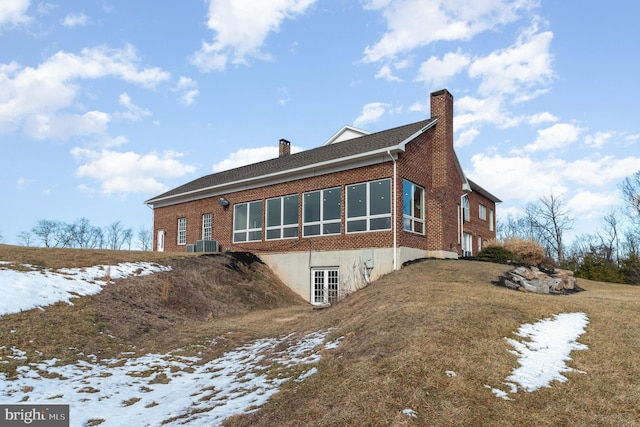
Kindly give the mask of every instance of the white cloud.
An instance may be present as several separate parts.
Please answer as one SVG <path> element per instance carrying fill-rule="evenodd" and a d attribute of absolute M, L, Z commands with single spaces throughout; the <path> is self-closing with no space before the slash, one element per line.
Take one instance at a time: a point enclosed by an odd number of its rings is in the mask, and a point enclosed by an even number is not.
<path fill-rule="evenodd" d="M 376 44 L 366 47 L 364 54 L 366 62 L 375 62 L 401 54 L 437 41 L 469 40 L 476 34 L 517 20 L 522 11 L 529 10 L 537 6 L 538 0 L 470 0 L 466 1 L 434 0 L 426 2 L 422 0 L 403 0 L 393 1 L 369 0 L 363 5 L 367 9 L 381 11 L 386 22 L 388 30 Z"/>
<path fill-rule="evenodd" d="M 356 127 L 361 127 L 366 125 L 366 124 L 375 122 L 381 118 L 386 112 L 389 107 L 389 104 L 378 102 L 370 103 L 363 106 L 362 110 L 359 116 L 354 120 L 353 125 Z"/>
<path fill-rule="evenodd" d="M 522 33 L 515 44 L 507 48 L 496 51 L 484 57 L 474 60 L 469 69 L 469 77 L 481 79 L 479 93 L 484 96 L 496 94 L 507 94 L 515 96 L 520 101 L 527 100 L 544 92 L 539 90 L 539 86 L 549 84 L 555 76 L 552 66 L 552 57 L 550 53 L 550 45 L 553 35 L 550 31 L 539 33 L 536 23 L 530 28 Z"/>
<path fill-rule="evenodd" d="M 224 70 L 229 62 L 233 64 L 246 64 L 249 58 L 269 60 L 270 56 L 262 52 L 261 49 L 268 35 L 273 32 L 278 32 L 283 21 L 287 19 L 293 19 L 305 12 L 316 0 L 275 0 L 258 2 L 251 0 L 209 0 L 207 27 L 216 33 L 211 43 L 203 42 L 202 48 L 193 55 L 192 61 L 201 71 L 206 72 Z"/>
<path fill-rule="evenodd" d="M 74 106 L 80 88 L 79 83 L 83 80 L 93 80 L 108 77 L 113 77 L 148 88 L 153 88 L 170 77 L 169 73 L 155 67 L 141 68 L 134 48 L 128 44 L 124 49 L 110 49 L 106 47 L 87 48 L 76 54 L 60 51 L 49 58 L 35 68 L 21 66 L 14 62 L 7 64 L 0 64 L 0 133 L 14 131 L 22 127 L 25 134 L 38 138 L 58 138 L 78 135 L 93 134 L 104 131 L 108 118 L 105 112 L 93 111 L 78 113 L 63 111 Z"/>
<path fill-rule="evenodd" d="M 446 53 L 441 60 L 434 56 L 431 57 L 426 61 L 421 64 L 417 81 L 425 82 L 430 87 L 439 87 L 445 85 L 450 78 L 464 70 L 470 64 L 470 59 L 469 55 L 461 54 L 460 52 L 454 53 Z"/>
<path fill-rule="evenodd" d="M 587 135 L 584 140 L 586 145 L 592 148 L 601 148 L 615 136 L 615 132 L 597 132 L 592 135 Z"/>
<path fill-rule="evenodd" d="M 376 74 L 375 77 L 377 79 L 384 79 L 388 81 L 397 82 L 401 82 L 400 78 L 394 75 L 390 65 L 388 64 L 384 64 Z"/>
<path fill-rule="evenodd" d="M 477 126 L 483 124 L 492 124 L 500 128 L 507 128 L 516 126 L 522 121 L 522 117 L 512 117 L 504 109 L 504 100 L 502 96 L 491 96 L 483 99 L 467 96 L 457 101 L 456 106 L 456 115 L 454 118 L 454 125 L 457 130 L 462 131 L 470 126 Z"/>
<path fill-rule="evenodd" d="M 18 179 L 16 183 L 16 188 L 19 190 L 23 190 L 24 188 L 24 187 L 33 182 L 33 180 L 21 177 L 21 178 Z"/>
<path fill-rule="evenodd" d="M 83 13 L 75 14 L 71 13 L 66 16 L 62 21 L 62 25 L 68 27 L 86 26 L 89 22 L 89 17 Z"/>
<path fill-rule="evenodd" d="M 460 134 L 455 142 L 455 147 L 461 147 L 465 146 L 470 145 L 473 141 L 480 133 L 479 129 L 474 128 L 470 128 L 460 133 Z"/>
<path fill-rule="evenodd" d="M 524 147 L 525 151 L 531 152 L 556 149 L 565 147 L 574 143 L 578 140 L 580 135 L 585 130 L 573 124 L 565 123 L 558 123 L 548 128 L 537 131 L 537 137 L 535 142 Z"/>
<path fill-rule="evenodd" d="M 539 125 L 541 124 L 557 122 L 558 118 L 554 115 L 548 112 L 545 112 L 541 113 L 535 114 L 529 117 L 528 122 L 531 125 Z"/>
<path fill-rule="evenodd" d="M 98 111 L 89 111 L 83 114 L 46 114 L 40 113 L 32 114 L 26 117 L 24 123 L 24 131 L 26 135 L 32 138 L 41 140 L 50 138 L 55 139 L 66 139 L 78 135 L 90 135 L 100 134 L 106 132 L 107 126 L 110 121 L 108 114 Z"/>
<path fill-rule="evenodd" d="M 527 156 L 505 156 L 498 154 L 490 156 L 482 153 L 472 156 L 471 161 L 473 168 L 468 173 L 469 177 L 491 191 L 495 195 L 504 201 L 518 201 L 525 202 L 536 201 L 539 197 L 551 194 L 561 195 L 567 193 L 567 183 L 563 181 L 562 171 L 568 167 L 563 160 L 553 160 L 537 161 Z"/>
<path fill-rule="evenodd" d="M 180 101 L 182 105 L 188 106 L 192 105 L 195 101 L 198 95 L 199 95 L 198 84 L 196 81 L 188 77 L 181 76 L 176 87 L 172 89 L 175 92 L 180 94 Z"/>
<path fill-rule="evenodd" d="M 120 104 L 128 110 L 123 113 L 119 113 L 118 116 L 123 118 L 134 122 L 139 120 L 143 117 L 151 116 L 152 114 L 148 109 L 144 109 L 132 103 L 130 96 L 126 93 L 122 93 L 119 98 Z"/>
<path fill-rule="evenodd" d="M 213 172 L 218 172 L 232 169 L 254 163 L 279 157 L 279 147 L 275 145 L 252 148 L 242 148 L 230 154 L 228 158 L 221 161 L 213 165 L 212 168 Z M 299 147 L 291 146 L 291 154 L 302 151 Z"/>
<path fill-rule="evenodd" d="M 0 3 L 0 27 L 5 26 L 13 26 L 26 23 L 31 19 L 26 13 L 30 4 L 30 0 L 2 0 Z"/>
<path fill-rule="evenodd" d="M 603 192 L 579 191 L 571 196 L 566 202 L 566 207 L 568 212 L 571 212 L 572 216 L 580 215 L 581 219 L 590 218 L 601 218 L 609 211 L 608 207 L 614 206 L 620 202 L 622 196 L 618 193 L 609 191 Z"/>
<path fill-rule="evenodd" d="M 535 159 L 527 155 L 518 155 L 506 156 L 499 154 L 490 155 L 484 154 L 476 154 L 471 158 L 472 170 L 467 173 L 471 179 L 480 183 L 503 201 L 514 201 L 529 202 L 550 194 L 563 195 L 567 200 L 577 197 L 573 203 L 588 206 L 594 209 L 598 208 L 602 215 L 607 212 L 611 206 L 621 199 L 611 188 L 616 186 L 625 178 L 636 172 L 640 163 L 640 157 L 615 158 L 611 156 L 589 158 L 570 161 L 554 158 Z M 598 207 L 597 200 L 606 203 Z M 569 188 L 575 189 L 569 193 Z"/>
<path fill-rule="evenodd" d="M 100 192 L 107 195 L 116 194 L 139 193 L 160 193 L 168 189 L 159 181 L 163 179 L 180 177 L 195 171 L 195 166 L 186 164 L 180 161 L 181 154 L 173 151 L 166 151 L 161 154 L 154 152 L 143 155 L 132 152 L 125 152 L 113 151 L 104 149 L 100 151 L 77 147 L 71 150 L 71 154 L 77 162 L 81 163 L 75 173 L 78 178 L 89 178 L 100 182 Z"/>

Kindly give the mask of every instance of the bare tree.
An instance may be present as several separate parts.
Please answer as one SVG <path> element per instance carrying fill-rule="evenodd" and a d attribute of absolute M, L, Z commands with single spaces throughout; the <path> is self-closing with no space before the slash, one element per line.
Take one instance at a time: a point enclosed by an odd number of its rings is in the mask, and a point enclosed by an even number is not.
<path fill-rule="evenodd" d="M 108 249 L 119 250 L 126 242 L 131 240 L 132 232 L 130 228 L 125 228 L 120 221 L 116 221 L 109 225 L 106 229 L 105 235 L 106 239 L 106 244 Z"/>
<path fill-rule="evenodd" d="M 67 225 L 66 229 L 73 247 L 88 249 L 98 248 L 102 246 L 103 236 L 102 230 L 98 227 L 91 225 L 89 220 L 85 218 L 82 218 L 75 221 L 74 223 Z"/>
<path fill-rule="evenodd" d="M 615 262 L 616 265 L 619 265 L 620 255 L 620 246 L 619 237 L 620 219 L 617 217 L 615 212 L 611 212 L 602 219 L 603 227 L 604 227 L 602 231 L 597 233 L 601 243 L 600 245 L 602 250 L 604 258 L 609 262 Z"/>
<path fill-rule="evenodd" d="M 32 233 L 38 238 L 39 238 L 44 247 L 58 247 L 60 243 L 58 240 L 60 232 L 61 224 L 60 222 L 51 220 L 39 220 L 36 226 L 32 229 Z"/>
<path fill-rule="evenodd" d="M 152 243 L 152 234 L 150 229 L 142 227 L 138 231 L 138 241 L 140 248 L 144 251 L 150 251 Z"/>
<path fill-rule="evenodd" d="M 33 235 L 28 231 L 21 231 L 17 236 L 19 243 L 23 246 L 30 247 L 33 239 Z"/>
<path fill-rule="evenodd" d="M 625 179 L 622 185 L 622 189 L 625 200 L 628 204 L 631 211 L 632 216 L 640 219 L 640 170 L 633 175 Z"/>
<path fill-rule="evenodd" d="M 544 196 L 539 199 L 538 203 L 530 203 L 525 208 L 525 212 L 528 223 L 535 234 L 533 238 L 545 247 L 549 255 L 553 256 L 557 259 L 558 263 L 562 263 L 564 258 L 564 249 L 563 234 L 567 231 L 572 229 L 574 220 L 564 208 L 564 204 L 561 198 L 552 194 L 549 196 Z"/>
<path fill-rule="evenodd" d="M 3 240 L 3 237 L 1 233 L 0 234 L 0 242 L 4 241 Z"/>

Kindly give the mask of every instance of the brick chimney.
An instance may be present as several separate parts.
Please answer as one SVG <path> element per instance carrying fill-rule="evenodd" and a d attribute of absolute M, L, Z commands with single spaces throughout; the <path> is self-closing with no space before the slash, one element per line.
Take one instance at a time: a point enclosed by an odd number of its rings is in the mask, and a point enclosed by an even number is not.
<path fill-rule="evenodd" d="M 453 97 L 451 93 L 444 89 L 439 91 L 431 93 L 430 99 L 431 107 L 431 118 L 437 118 L 431 145 L 431 169 L 432 177 L 431 188 L 429 189 L 430 197 L 427 203 L 427 210 L 438 225 L 428 232 L 429 237 L 438 249 L 451 247 L 451 250 L 456 251 L 458 241 L 457 218 L 457 207 L 460 203 L 462 182 L 456 166 L 457 162 L 453 144 L 454 131 L 453 126 Z"/>
<path fill-rule="evenodd" d="M 290 147 L 291 142 L 285 139 L 280 139 L 279 144 L 279 157 L 284 157 L 290 155 L 291 145 Z"/>

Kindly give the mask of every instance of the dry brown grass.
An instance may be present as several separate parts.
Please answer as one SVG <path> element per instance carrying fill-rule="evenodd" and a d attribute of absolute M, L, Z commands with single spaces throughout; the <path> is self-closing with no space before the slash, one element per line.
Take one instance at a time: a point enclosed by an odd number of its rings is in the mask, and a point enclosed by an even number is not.
<path fill-rule="evenodd" d="M 291 295 L 260 263 L 234 265 L 227 257 L 183 257 L 167 260 L 175 269 L 169 275 L 171 284 L 165 304 L 161 300 L 164 274 L 115 282 L 96 297 L 74 299 L 74 307 L 66 304 L 3 317 L 0 326 L 1 344 L 27 351 L 29 361 L 54 357 L 69 361 L 77 359 L 78 349 L 102 357 L 125 357 L 120 352 L 168 351 L 218 337 L 204 357 L 215 357 L 233 346 L 259 338 L 333 328 L 329 339 L 344 337 L 336 350 L 325 351 L 317 373 L 302 382 L 289 382 L 256 413 L 228 419 L 226 426 L 558 426 L 640 426 L 640 342 L 636 326 L 640 323 L 640 288 L 578 280 L 585 292 L 564 296 L 532 295 L 494 286 L 490 282 L 506 271 L 506 266 L 470 261 L 424 261 L 386 276 L 327 310 L 315 311 Z M 497 398 L 484 386 L 500 387 L 518 363 L 504 337 L 510 337 L 522 325 L 565 312 L 585 312 L 591 322 L 579 340 L 590 350 L 573 352 L 568 365 L 587 373 L 567 372 L 568 381 L 531 393 L 518 392 L 512 402 Z M 417 412 L 417 419 L 400 413 L 407 407 Z M 10 371 L 5 364 L 0 369 Z"/>

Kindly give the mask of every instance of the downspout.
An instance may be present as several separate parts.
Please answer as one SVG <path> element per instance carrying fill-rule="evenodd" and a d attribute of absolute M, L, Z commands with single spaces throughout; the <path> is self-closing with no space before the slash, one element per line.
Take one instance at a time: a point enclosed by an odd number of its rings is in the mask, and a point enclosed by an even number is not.
<path fill-rule="evenodd" d="M 388 149 L 387 153 L 391 158 L 393 162 L 393 177 L 392 181 L 393 195 L 393 213 L 392 217 L 393 241 L 393 270 L 396 271 L 397 269 L 397 181 L 397 164 L 396 160 Z"/>

